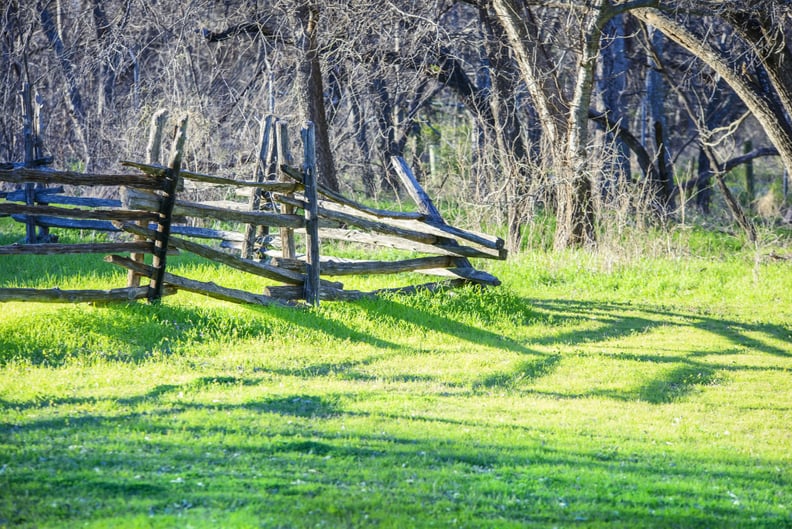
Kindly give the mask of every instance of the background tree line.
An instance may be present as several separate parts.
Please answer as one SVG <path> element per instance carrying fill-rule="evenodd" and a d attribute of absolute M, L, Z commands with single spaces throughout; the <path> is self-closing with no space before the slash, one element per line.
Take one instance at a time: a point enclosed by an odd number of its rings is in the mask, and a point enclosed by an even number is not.
<path fill-rule="evenodd" d="M 603 224 L 630 222 L 665 223 L 691 210 L 715 216 L 727 211 L 751 240 L 756 237 L 751 211 L 760 192 L 778 209 L 784 168 L 792 168 L 792 50 L 788 43 L 792 6 L 785 0 L 568 0 L 336 0 L 325 2 L 286 0 L 161 1 L 125 0 L 10 0 L 2 4 L 0 154 L 1 160 L 22 160 L 20 87 L 30 82 L 43 106 L 45 147 L 59 166 L 94 171 L 116 168 L 119 158 L 142 159 L 149 119 L 159 107 L 188 111 L 191 121 L 188 163 L 191 169 L 249 176 L 254 170 L 255 142 L 262 117 L 270 113 L 296 124 L 307 118 L 317 123 L 320 176 L 328 187 L 370 198 L 399 199 L 389 160 L 394 155 L 407 157 L 433 195 L 464 211 L 470 221 L 507 226 L 510 245 L 515 250 L 536 215 L 550 214 L 555 222 L 553 246 L 595 245 Z M 766 179 L 727 186 L 727 172 L 759 157 L 770 157 Z"/>

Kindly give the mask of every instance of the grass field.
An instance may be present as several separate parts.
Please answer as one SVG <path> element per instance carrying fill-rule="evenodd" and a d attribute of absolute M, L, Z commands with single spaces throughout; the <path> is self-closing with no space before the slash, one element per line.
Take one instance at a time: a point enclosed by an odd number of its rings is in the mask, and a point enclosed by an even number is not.
<path fill-rule="evenodd" d="M 505 284 L 492 290 L 468 289 L 348 303 L 326 303 L 314 310 L 238 306 L 181 293 L 153 306 L 144 303 L 101 306 L 4 303 L 0 312 L 0 527 L 48 528 L 173 527 L 305 528 L 310 527 L 535 527 L 792 528 L 792 265 L 737 248 L 727 236 L 701 237 L 692 253 L 615 261 L 585 252 L 527 254 L 489 267 Z M 95 257 L 0 257 L 0 286 L 122 287 L 124 275 Z M 228 285 L 258 288 L 250 279 L 183 256 L 171 259 L 175 270 Z M 360 286 L 386 285 L 382 277 Z"/>

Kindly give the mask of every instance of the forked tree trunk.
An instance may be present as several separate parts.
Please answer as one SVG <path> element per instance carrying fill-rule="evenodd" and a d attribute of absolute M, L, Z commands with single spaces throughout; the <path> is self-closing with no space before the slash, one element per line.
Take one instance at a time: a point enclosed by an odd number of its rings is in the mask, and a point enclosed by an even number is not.
<path fill-rule="evenodd" d="M 596 240 L 595 227 L 595 218 L 590 167 L 587 150 L 589 141 L 588 124 L 588 111 L 590 107 L 602 29 L 607 20 L 607 13 L 603 8 L 603 0 L 594 0 L 584 22 L 581 38 L 583 44 L 577 70 L 573 96 L 569 106 L 566 142 L 566 153 L 564 159 L 564 173 L 560 176 L 557 188 L 557 223 L 554 245 L 556 249 L 593 244 Z"/>

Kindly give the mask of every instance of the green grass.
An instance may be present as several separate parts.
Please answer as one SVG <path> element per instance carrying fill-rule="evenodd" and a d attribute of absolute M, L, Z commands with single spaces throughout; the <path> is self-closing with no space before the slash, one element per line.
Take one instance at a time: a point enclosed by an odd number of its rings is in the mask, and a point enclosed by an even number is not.
<path fill-rule="evenodd" d="M 792 269 L 787 261 L 757 260 L 754 251 L 720 252 L 731 243 L 708 241 L 690 255 L 620 262 L 583 252 L 529 254 L 489 266 L 504 286 L 324 305 L 314 310 L 236 306 L 181 292 L 159 304 L 71 305 L 4 303 L 0 323 L 0 527 L 264 527 L 658 527 L 792 527 Z M 99 256 L 68 257 L 0 258 L 0 285 L 105 288 L 123 285 L 123 272 L 104 267 Z M 258 288 L 259 283 L 183 255 L 171 261 L 176 270 L 223 284 Z M 394 278 L 376 278 L 348 286 L 385 285 Z"/>

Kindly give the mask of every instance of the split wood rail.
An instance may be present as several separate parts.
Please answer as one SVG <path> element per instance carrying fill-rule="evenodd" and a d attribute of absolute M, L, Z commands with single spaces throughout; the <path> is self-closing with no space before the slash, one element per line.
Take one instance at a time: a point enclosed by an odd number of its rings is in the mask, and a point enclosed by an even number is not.
<path fill-rule="evenodd" d="M 0 301 L 103 301 L 143 299 L 155 300 L 183 289 L 230 301 L 262 305 L 291 304 L 301 300 L 316 306 L 320 300 L 351 300 L 388 292 L 408 292 L 472 283 L 499 285 L 497 278 L 472 266 L 470 258 L 506 259 L 505 243 L 500 238 L 448 226 L 403 159 L 395 156 L 391 162 L 405 189 L 417 206 L 417 212 L 386 211 L 361 204 L 317 184 L 313 126 L 310 122 L 302 129 L 303 163 L 300 168 L 293 167 L 286 124 L 267 117 L 262 127 L 258 167 L 254 179 L 244 180 L 195 173 L 181 168 L 187 125 L 186 117 L 179 123 L 167 166 L 157 163 L 165 115 L 159 112 L 153 119 L 146 163 L 121 162 L 138 171 L 134 174 L 99 175 L 50 170 L 23 164 L 0 164 L 0 181 L 26 186 L 23 190 L 0 195 L 0 215 L 7 214 L 30 226 L 101 230 L 126 234 L 126 240 L 101 243 L 65 244 L 36 241 L 0 246 L 0 261 L 4 255 L 81 253 L 108 254 L 104 260 L 130 270 L 126 287 L 107 290 L 69 291 L 57 289 L 0 288 Z M 168 254 L 187 252 L 276 282 L 258 293 L 202 282 L 167 272 Z M 376 274 L 397 274 L 405 272 L 445 276 L 444 280 L 366 292 L 344 289 L 337 276 Z M 405 256 L 396 260 L 352 260 L 323 255 L 321 242 L 335 240 L 367 249 L 386 248 L 404 252 Z M 183 200 L 178 197 L 183 183 L 237 189 L 248 201 L 221 204 Z M 121 201 L 63 196 L 63 186 L 120 186 Z M 218 220 L 241 227 L 238 231 L 204 228 L 175 222 L 186 217 L 194 220 L 191 224 Z M 150 278 L 147 286 L 138 286 L 140 277 Z M 37 186 L 32 194 L 26 191 L 32 183 Z M 151 255 L 149 265 L 142 256 Z"/>

